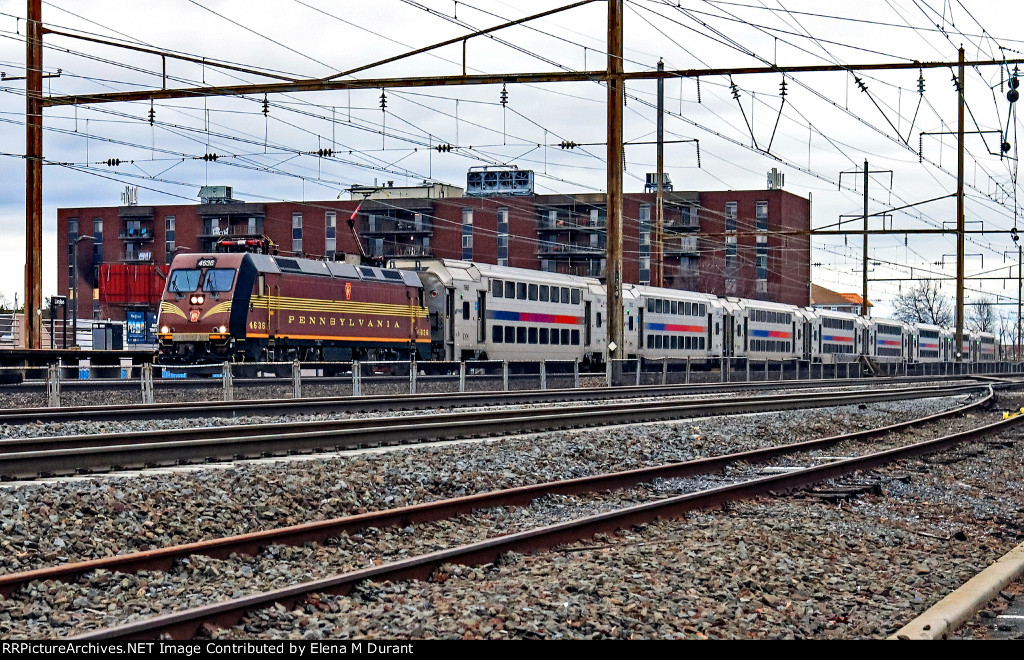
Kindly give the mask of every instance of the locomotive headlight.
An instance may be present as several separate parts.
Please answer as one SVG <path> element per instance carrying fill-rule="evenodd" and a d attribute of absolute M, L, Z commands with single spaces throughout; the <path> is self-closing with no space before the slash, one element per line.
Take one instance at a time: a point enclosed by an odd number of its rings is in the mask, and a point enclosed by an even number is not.
<path fill-rule="evenodd" d="M 167 334 L 170 332 L 170 328 L 165 325 L 160 328 L 160 332 L 163 334 Z"/>
<path fill-rule="evenodd" d="M 228 331 L 227 330 L 226 326 L 223 326 L 223 325 L 218 328 L 219 333 L 224 334 Z"/>
<path fill-rule="evenodd" d="M 201 295 L 192 295 L 190 298 L 190 303 L 194 305 L 202 305 L 205 299 L 205 296 L 200 294 Z"/>

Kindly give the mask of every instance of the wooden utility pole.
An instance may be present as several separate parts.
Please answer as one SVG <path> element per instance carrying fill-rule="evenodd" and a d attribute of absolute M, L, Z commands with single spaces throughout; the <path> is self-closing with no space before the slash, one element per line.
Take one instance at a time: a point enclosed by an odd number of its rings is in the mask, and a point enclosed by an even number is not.
<path fill-rule="evenodd" d="M 957 171 L 957 267 L 956 300 L 956 308 L 955 312 L 956 324 L 955 334 L 956 360 L 961 362 L 963 347 L 964 313 L 964 270 L 965 248 L 964 185 L 964 163 L 965 99 L 964 95 L 965 73 L 965 52 L 962 46 L 959 50 L 957 91 L 958 95 L 958 144 Z"/>
<path fill-rule="evenodd" d="M 41 320 L 42 298 L 41 288 L 42 274 L 42 193 L 43 135 L 42 72 L 43 62 L 41 12 L 41 0 L 28 0 L 26 31 L 26 209 L 25 317 L 27 344 L 28 349 L 42 349 L 42 327 Z"/>
<path fill-rule="evenodd" d="M 659 78 L 657 82 L 657 177 L 656 210 L 652 244 L 651 285 L 657 287 L 662 287 L 664 279 L 664 250 L 663 246 L 664 232 L 664 189 L 663 185 L 664 177 L 664 78 Z M 658 60 L 658 71 L 664 71 L 664 61 Z"/>
<path fill-rule="evenodd" d="M 622 73 L 623 69 L 623 0 L 608 0 L 607 109 L 607 242 L 606 277 L 608 332 L 609 344 L 614 343 L 615 349 L 609 348 L 609 359 L 625 355 L 624 344 L 622 282 L 622 188 L 623 111 L 624 97 Z"/>

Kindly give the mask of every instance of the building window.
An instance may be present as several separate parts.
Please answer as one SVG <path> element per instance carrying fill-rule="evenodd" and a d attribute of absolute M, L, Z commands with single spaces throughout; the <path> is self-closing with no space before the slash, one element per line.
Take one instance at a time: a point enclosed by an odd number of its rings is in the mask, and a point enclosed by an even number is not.
<path fill-rule="evenodd" d="M 93 262 L 96 265 L 103 263 L 103 251 L 102 247 L 103 233 L 103 220 L 97 217 L 94 221 L 93 237 L 94 235 Z"/>
<path fill-rule="evenodd" d="M 737 231 L 737 209 L 738 207 L 737 202 L 726 202 L 725 207 L 725 231 Z"/>
<path fill-rule="evenodd" d="M 176 247 L 175 238 L 175 216 L 165 216 L 165 263 L 170 264 L 173 258 Z"/>
<path fill-rule="evenodd" d="M 502 266 L 508 266 L 509 211 L 506 207 L 497 209 L 497 265 Z"/>
<path fill-rule="evenodd" d="M 334 259 L 337 248 L 337 240 L 336 212 L 325 212 L 325 256 L 329 259 Z"/>
<path fill-rule="evenodd" d="M 758 201 L 756 204 L 756 225 L 755 227 L 756 231 L 767 231 L 768 227 L 768 201 Z"/>
<path fill-rule="evenodd" d="M 639 229 L 639 284 L 650 284 L 651 278 L 651 268 L 650 264 L 651 242 L 650 238 L 651 226 L 651 205 L 644 204 L 640 206 L 638 223 Z"/>
<path fill-rule="evenodd" d="M 302 231 L 302 222 L 303 218 L 301 213 L 292 213 L 292 253 L 296 256 L 301 256 L 303 248 L 302 243 L 303 236 Z"/>
<path fill-rule="evenodd" d="M 465 260 L 472 260 L 473 256 L 473 209 L 462 209 L 462 258 Z"/>

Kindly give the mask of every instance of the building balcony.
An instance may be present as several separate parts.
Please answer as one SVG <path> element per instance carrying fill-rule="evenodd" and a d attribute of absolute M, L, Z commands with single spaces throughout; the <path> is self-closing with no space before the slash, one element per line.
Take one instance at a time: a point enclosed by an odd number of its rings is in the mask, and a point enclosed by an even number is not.
<path fill-rule="evenodd" d="M 589 218 L 570 219 L 561 219 L 553 222 L 549 219 L 543 217 L 537 224 L 537 232 L 579 232 L 583 233 L 606 232 L 606 221 L 603 217 L 595 221 Z"/>
<path fill-rule="evenodd" d="M 120 263 L 131 264 L 150 264 L 154 263 L 153 253 L 148 251 L 142 251 L 136 252 L 122 254 L 119 260 Z"/>
<path fill-rule="evenodd" d="M 248 224 L 244 225 L 232 225 L 228 227 L 210 229 L 205 227 L 198 236 L 200 238 L 242 237 L 263 237 L 263 226 L 261 222 L 255 228 L 251 228 Z"/>
<path fill-rule="evenodd" d="M 148 228 L 130 228 L 122 231 L 118 236 L 118 239 L 129 242 L 146 242 L 154 240 L 155 236 L 153 230 Z"/>
<path fill-rule="evenodd" d="M 544 258 L 566 258 L 581 257 L 591 259 L 595 259 L 604 258 L 606 251 L 606 246 L 602 245 L 593 246 L 585 245 L 563 244 L 549 244 L 541 243 L 538 247 L 537 256 Z"/>
<path fill-rule="evenodd" d="M 682 232 L 695 232 L 700 230 L 699 222 L 691 221 L 683 221 L 677 220 L 673 221 L 666 218 L 664 227 L 665 231 Z"/>
<path fill-rule="evenodd" d="M 385 258 L 415 256 L 426 257 L 432 256 L 430 247 L 415 245 L 388 245 L 380 248 L 374 248 L 368 251 L 368 256 L 375 258 Z"/>
<path fill-rule="evenodd" d="M 407 224 L 400 223 L 393 225 L 387 225 L 375 227 L 374 229 L 365 229 L 360 231 L 363 236 L 377 236 L 375 237 L 404 235 L 409 236 L 429 236 L 433 234 L 433 229 L 430 225 L 425 226 L 423 225 L 417 226 L 412 223 Z"/>

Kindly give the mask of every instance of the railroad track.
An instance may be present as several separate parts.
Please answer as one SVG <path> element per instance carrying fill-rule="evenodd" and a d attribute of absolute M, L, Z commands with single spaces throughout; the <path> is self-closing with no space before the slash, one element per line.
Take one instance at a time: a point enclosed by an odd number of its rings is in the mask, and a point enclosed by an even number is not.
<path fill-rule="evenodd" d="M 783 398 L 773 395 L 748 397 L 735 400 L 686 400 L 652 403 L 625 402 L 569 408 L 532 408 L 502 411 L 499 416 L 492 410 L 391 417 L 377 417 L 321 422 L 294 422 L 259 425 L 212 427 L 0 441 L 0 474 L 9 480 L 117 469 L 127 469 L 262 456 L 339 450 L 381 445 L 492 436 L 594 426 L 658 421 L 695 417 L 775 411 L 968 394 L 992 387 L 975 383 L 940 386 L 926 386 L 846 393 L 795 393 Z"/>
<path fill-rule="evenodd" d="M 453 407 L 504 406 L 532 403 L 556 403 L 588 401 L 600 396 L 618 399 L 696 395 L 716 393 L 847 387 L 888 387 L 894 384 L 924 384 L 936 382 L 934 377 L 910 377 L 906 378 L 809 380 L 795 381 L 768 381 L 652 386 L 648 385 L 593 389 L 565 389 L 470 392 L 453 392 L 437 394 L 370 395 L 287 399 L 264 399 L 119 405 L 77 406 L 0 409 L 0 424 L 57 423 L 76 421 L 127 421 L 183 419 L 232 418 L 245 416 L 361 412 L 380 412 Z M 993 383 L 996 388 L 1012 387 L 1021 382 L 1006 379 L 977 376 L 951 376 L 940 379 L 947 382 Z"/>
<path fill-rule="evenodd" d="M 344 594 L 364 580 L 382 581 L 426 578 L 442 564 L 476 564 L 492 562 L 505 552 L 530 552 L 584 539 L 596 534 L 727 502 L 801 487 L 908 458 L 940 451 L 1003 431 L 1024 421 L 1024 415 L 959 433 L 775 475 L 622 508 L 574 520 L 489 539 L 255 595 L 243 597 L 81 635 L 79 640 L 150 638 L 162 635 L 188 639 L 207 626 L 223 627 L 235 624 L 248 612 L 278 604 L 288 608 L 315 593 Z M 83 573 L 101 568 L 122 571 L 164 568 L 176 559 L 196 553 L 214 556 L 254 552 L 266 545 L 318 541 L 370 526 L 378 527 L 435 520 L 479 508 L 520 504 L 550 493 L 581 493 L 625 487 L 654 479 L 707 473 L 739 461 L 754 463 L 799 451 L 822 448 L 844 441 L 863 439 L 939 419 L 987 403 L 987 399 L 958 410 L 878 429 L 773 448 L 640 470 L 539 485 L 305 525 L 126 556 L 0 577 L 0 590 L 7 594 L 33 580 L 70 580 Z"/>

